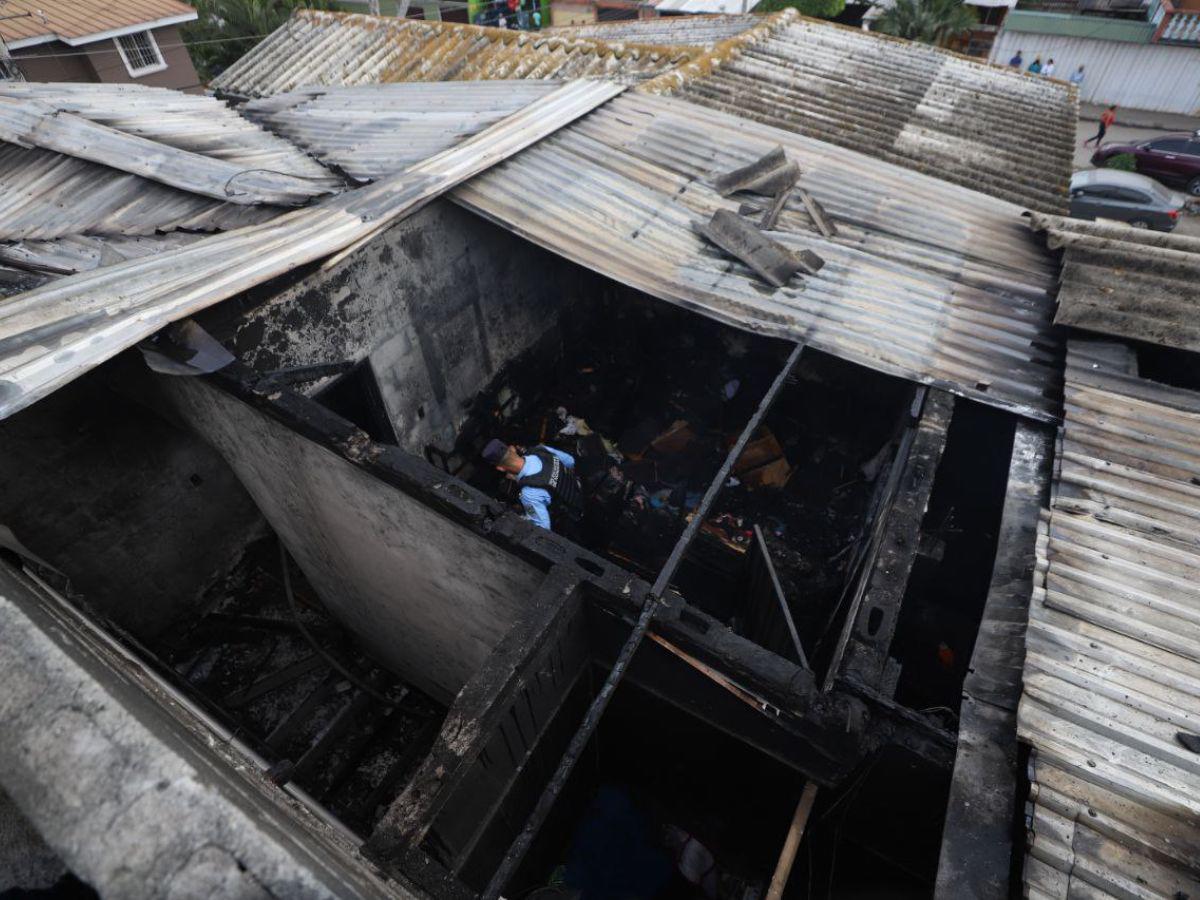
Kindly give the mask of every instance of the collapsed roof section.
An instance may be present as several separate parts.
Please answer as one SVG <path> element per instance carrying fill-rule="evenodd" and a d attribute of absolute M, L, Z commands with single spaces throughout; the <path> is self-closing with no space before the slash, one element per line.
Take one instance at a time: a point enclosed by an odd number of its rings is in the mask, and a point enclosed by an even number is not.
<path fill-rule="evenodd" d="M 1032 215 L 1031 227 L 1044 234 L 1049 248 L 1063 251 L 1056 323 L 1100 333 L 1134 339 L 1200 353 L 1200 325 L 1195 314 L 1200 298 L 1200 238 L 1133 229 L 1123 224 L 1075 220 L 1054 216 Z"/>
<path fill-rule="evenodd" d="M 143 256 L 184 243 L 188 238 L 160 239 L 166 232 L 227 230 L 264 222 L 285 209 L 340 190 L 344 182 L 293 145 L 250 122 L 215 99 L 135 85 L 5 83 L 0 89 L 0 216 L 0 260 L 25 269 L 60 274 L 86 270 L 121 259 Z"/>
<path fill-rule="evenodd" d="M 341 195 L 322 205 L 285 214 L 266 223 L 207 238 L 184 247 L 65 278 L 6 301 L 0 309 L 0 419 L 12 414 L 170 323 L 307 263 L 352 249 L 443 192 L 535 142 L 624 90 L 609 82 L 571 82 L 537 105 L 510 116 L 481 134 L 375 185 Z"/>
<path fill-rule="evenodd" d="M 314 85 L 348 85 L 409 82 L 595 78 L 631 83 L 653 77 L 699 54 L 694 48 L 615 44 L 594 40 L 442 22 L 298 10 L 292 18 L 214 80 L 210 86 L 220 94 L 244 98 L 261 97 Z"/>
<path fill-rule="evenodd" d="M 1196 760 L 1200 714 L 1200 628 L 1197 617 L 1200 576 L 1200 394 L 1138 377 L 1135 353 L 1124 345 L 1072 341 L 1067 359 L 1066 404 L 1052 505 L 1041 522 L 1019 721 L 1020 738 L 1032 745 L 1030 847 L 1023 871 L 1027 896 L 1195 896 L 1200 890 L 1195 868 L 1200 852 L 1195 823 L 1200 819 L 1200 772 Z"/>
<path fill-rule="evenodd" d="M 644 91 L 675 91 L 697 103 L 813 137 L 1044 212 L 1066 212 L 1077 104 L 1068 85 L 992 66 L 938 48 L 799 17 L 789 12 L 768 19 L 769 27 L 752 30 L 723 43 L 704 56 L 643 86 Z"/>

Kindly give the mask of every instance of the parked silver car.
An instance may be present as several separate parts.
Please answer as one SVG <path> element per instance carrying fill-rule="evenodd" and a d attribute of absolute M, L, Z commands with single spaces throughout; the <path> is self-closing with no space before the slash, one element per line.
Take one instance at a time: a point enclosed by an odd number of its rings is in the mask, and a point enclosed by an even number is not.
<path fill-rule="evenodd" d="M 1134 227 L 1171 231 L 1175 228 L 1187 199 L 1185 195 L 1167 188 L 1151 178 L 1140 174 L 1112 169 L 1095 169 L 1076 172 L 1070 183 L 1070 213 L 1072 217 L 1092 220 L 1101 218 L 1122 221 Z"/>

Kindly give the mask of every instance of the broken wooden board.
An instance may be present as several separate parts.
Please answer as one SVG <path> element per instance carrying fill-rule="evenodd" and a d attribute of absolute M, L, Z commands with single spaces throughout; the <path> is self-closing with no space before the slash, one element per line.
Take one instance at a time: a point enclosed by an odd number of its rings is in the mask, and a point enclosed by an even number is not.
<path fill-rule="evenodd" d="M 739 190 L 745 190 L 747 186 L 761 179 L 766 175 L 782 167 L 787 165 L 787 158 L 782 145 L 776 148 L 754 162 L 716 177 L 714 184 L 715 189 L 725 197 Z"/>
<path fill-rule="evenodd" d="M 774 287 L 783 287 L 803 265 L 799 257 L 781 244 L 767 237 L 751 224 L 728 209 L 720 209 L 715 212 L 710 222 L 697 224 L 696 228 L 699 233 L 726 252 L 743 262 Z"/>

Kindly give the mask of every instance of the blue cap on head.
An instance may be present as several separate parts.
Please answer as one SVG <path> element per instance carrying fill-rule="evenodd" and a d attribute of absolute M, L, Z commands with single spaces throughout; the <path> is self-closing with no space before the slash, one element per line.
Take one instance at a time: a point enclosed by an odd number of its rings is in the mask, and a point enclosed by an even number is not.
<path fill-rule="evenodd" d="M 508 453 L 508 445 L 497 439 L 492 439 L 484 448 L 482 452 L 482 456 L 484 460 L 494 465 L 500 464 Z"/>

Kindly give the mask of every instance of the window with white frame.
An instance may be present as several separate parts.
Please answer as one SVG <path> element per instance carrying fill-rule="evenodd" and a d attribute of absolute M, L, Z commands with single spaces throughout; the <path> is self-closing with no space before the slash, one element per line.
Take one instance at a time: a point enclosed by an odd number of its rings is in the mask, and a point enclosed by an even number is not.
<path fill-rule="evenodd" d="M 143 31 L 117 37 L 114 39 L 121 57 L 130 75 L 135 77 L 166 69 L 167 65 L 151 32 Z"/>

